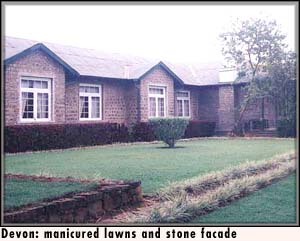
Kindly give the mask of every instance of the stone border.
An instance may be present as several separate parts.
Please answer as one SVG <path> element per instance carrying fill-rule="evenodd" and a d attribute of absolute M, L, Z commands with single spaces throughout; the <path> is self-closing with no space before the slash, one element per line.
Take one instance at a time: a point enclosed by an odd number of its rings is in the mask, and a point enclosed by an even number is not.
<path fill-rule="evenodd" d="M 143 198 L 142 196 L 141 181 L 123 181 L 123 184 L 115 184 L 100 185 L 96 188 L 88 192 L 82 192 L 74 193 L 49 201 L 40 202 L 22 207 L 18 209 L 4 213 L 4 223 L 86 223 L 90 220 L 94 220 L 114 210 L 140 203 Z"/>

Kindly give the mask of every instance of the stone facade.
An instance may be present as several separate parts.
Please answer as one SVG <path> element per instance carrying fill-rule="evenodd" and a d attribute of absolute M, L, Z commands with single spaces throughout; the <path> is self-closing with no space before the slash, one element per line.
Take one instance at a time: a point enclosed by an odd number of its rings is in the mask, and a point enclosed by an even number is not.
<path fill-rule="evenodd" d="M 140 103 L 139 101 L 140 109 L 140 121 L 144 122 L 149 120 L 149 115 L 148 117 L 149 111 L 148 94 L 149 86 L 152 85 L 162 86 L 166 88 L 166 111 L 167 117 L 175 116 L 174 115 L 175 111 L 174 104 L 174 80 L 160 67 L 156 67 L 149 73 L 140 81 Z"/>
<path fill-rule="evenodd" d="M 51 100 L 52 104 L 52 111 L 51 121 L 30 124 L 67 123 L 80 123 L 107 122 L 130 124 L 140 121 L 145 122 L 149 120 L 149 98 L 148 93 L 150 85 L 162 86 L 166 88 L 166 117 L 177 116 L 176 103 L 176 90 L 188 90 L 190 93 L 190 120 L 212 121 L 217 123 L 217 131 L 224 132 L 228 132 L 232 130 L 236 117 L 236 107 L 242 101 L 243 95 L 241 88 L 236 86 L 225 84 L 217 86 L 202 86 L 180 85 L 162 66 L 157 65 L 140 80 L 130 80 L 89 77 L 82 76 L 78 77 L 71 76 L 63 67 L 41 50 L 38 50 L 20 58 L 5 67 L 5 124 L 10 125 L 23 124 L 20 120 L 20 80 L 21 76 L 42 77 L 50 78 L 52 83 L 52 96 Z M 79 121 L 79 83 L 96 84 L 101 85 L 102 91 L 102 120 Z M 254 103 L 249 106 L 244 115 L 244 121 L 261 118 L 261 103 Z M 272 103 L 266 99 L 265 104 L 265 118 L 270 120 L 270 126 L 275 126 L 275 112 Z"/>
<path fill-rule="evenodd" d="M 231 85 L 228 85 L 224 86 L 220 86 L 219 89 L 219 103 L 218 114 L 217 131 L 222 132 L 229 132 L 233 130 L 235 121 L 235 116 L 234 95 L 234 87 Z"/>
<path fill-rule="evenodd" d="M 99 78 L 84 77 L 80 77 L 77 81 L 70 81 L 66 85 L 66 122 L 73 123 L 79 122 L 82 123 L 105 122 L 121 123 L 125 123 L 127 118 L 127 95 L 128 84 L 117 80 L 110 80 Z M 88 84 L 101 85 L 102 93 L 102 120 L 98 120 L 94 121 L 87 120 L 85 121 L 79 120 L 79 84 Z"/>
<path fill-rule="evenodd" d="M 5 67 L 5 88 L 4 92 L 5 98 L 5 124 L 10 125 L 23 124 L 20 119 L 21 115 L 20 110 L 20 89 L 21 77 L 42 77 L 51 79 L 52 93 L 51 100 L 52 98 L 52 112 L 51 121 L 47 122 L 48 124 L 53 123 L 65 123 L 65 73 L 63 67 L 53 60 L 47 55 L 41 51 L 35 51 L 25 56 L 21 57 L 11 64 Z"/>
<path fill-rule="evenodd" d="M 210 121 L 218 123 L 219 115 L 218 117 L 219 103 L 219 91 L 218 87 L 202 87 L 199 91 L 198 99 L 199 103 L 199 120 L 208 121 Z"/>

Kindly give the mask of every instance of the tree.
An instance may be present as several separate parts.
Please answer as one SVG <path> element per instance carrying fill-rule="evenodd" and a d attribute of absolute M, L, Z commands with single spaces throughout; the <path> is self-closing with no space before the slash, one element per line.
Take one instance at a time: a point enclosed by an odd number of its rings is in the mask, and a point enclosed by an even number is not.
<path fill-rule="evenodd" d="M 240 74 L 237 80 L 238 81 L 246 79 L 249 83 L 244 87 L 245 93 L 244 100 L 241 104 L 238 117 L 235 124 L 235 129 L 240 129 L 240 126 L 243 115 L 248 105 L 255 100 L 261 100 L 263 106 L 265 97 L 272 98 L 276 96 L 275 92 L 280 90 L 278 83 L 275 86 L 276 79 L 272 78 L 276 75 L 274 67 L 282 64 L 283 59 L 286 59 L 285 47 L 287 47 L 284 42 L 285 36 L 279 29 L 276 21 L 270 21 L 263 19 L 250 19 L 245 21 L 237 20 L 232 26 L 232 30 L 221 34 L 220 35 L 223 45 L 222 52 L 229 65 L 234 65 Z"/>

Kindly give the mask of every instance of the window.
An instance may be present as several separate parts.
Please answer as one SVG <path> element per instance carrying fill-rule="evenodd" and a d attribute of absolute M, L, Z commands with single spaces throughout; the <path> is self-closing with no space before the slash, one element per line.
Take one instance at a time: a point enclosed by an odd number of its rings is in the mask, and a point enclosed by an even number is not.
<path fill-rule="evenodd" d="M 149 88 L 149 117 L 165 117 L 166 115 L 166 89 L 165 87 L 151 86 Z"/>
<path fill-rule="evenodd" d="M 80 85 L 79 91 L 80 99 L 79 111 L 80 115 L 80 120 L 100 120 L 101 118 L 101 85 L 90 85 L 84 84 L 86 85 Z"/>
<path fill-rule="evenodd" d="M 51 112 L 50 114 L 51 106 L 51 81 L 50 79 L 31 77 L 21 77 L 21 104 L 20 108 L 21 116 L 21 121 L 25 122 L 48 121 L 51 119 Z"/>
<path fill-rule="evenodd" d="M 177 116 L 182 117 L 190 117 L 190 95 L 189 91 L 178 91 L 176 95 L 176 100 L 177 112 Z"/>

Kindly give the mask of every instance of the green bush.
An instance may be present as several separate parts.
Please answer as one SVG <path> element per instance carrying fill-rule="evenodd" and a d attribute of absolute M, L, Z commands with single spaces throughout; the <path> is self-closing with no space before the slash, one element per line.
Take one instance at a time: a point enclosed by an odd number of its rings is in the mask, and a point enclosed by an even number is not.
<path fill-rule="evenodd" d="M 153 126 L 156 137 L 160 140 L 164 142 L 171 148 L 175 147 L 175 142 L 183 136 L 184 136 L 186 128 L 188 124 L 188 120 L 187 119 L 179 118 L 154 118 L 149 121 L 152 126 Z"/>

